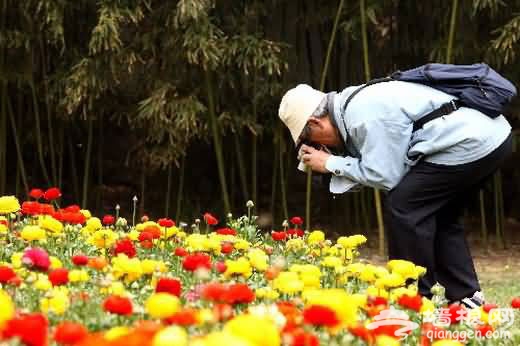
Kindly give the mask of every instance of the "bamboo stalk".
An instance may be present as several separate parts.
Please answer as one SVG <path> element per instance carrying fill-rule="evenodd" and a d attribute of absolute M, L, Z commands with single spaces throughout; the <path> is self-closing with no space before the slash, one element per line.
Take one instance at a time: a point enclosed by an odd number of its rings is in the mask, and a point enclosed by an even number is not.
<path fill-rule="evenodd" d="M 252 138 L 251 159 L 252 167 L 251 165 L 252 199 L 258 209 L 257 198 L 257 187 L 258 177 L 257 171 L 258 141 L 258 135 L 255 133 Z M 257 89 L 257 72 L 256 67 L 253 74 L 253 110 L 252 108 L 253 116 L 253 120 L 256 124 L 257 118 L 257 97 L 256 93 Z"/>
<path fill-rule="evenodd" d="M 331 54 L 339 22 L 340 17 L 344 2 L 344 0 L 340 0 L 336 14 L 334 23 L 328 45 L 325 59 L 320 81 L 320 90 L 323 91 L 325 84 Z M 311 217 L 311 210 L 312 188 L 312 170 L 307 170 L 306 185 L 306 206 L 305 210 L 306 229 L 310 231 Z"/>
<path fill-rule="evenodd" d="M 371 79 L 371 75 L 369 60 L 368 43 L 366 21 L 366 15 L 365 0 L 360 0 L 361 24 L 362 28 L 361 30 L 362 34 L 363 56 L 365 78 L 367 82 Z M 378 226 L 378 231 L 379 253 L 380 257 L 385 255 L 385 235 L 384 224 L 381 198 L 379 189 L 374 189 L 374 195 L 376 210 L 376 214 Z"/>
<path fill-rule="evenodd" d="M 97 199 L 96 204 L 98 209 L 102 205 L 103 195 L 103 160 L 104 138 L 103 113 L 100 113 L 99 118 L 99 127 L 97 137 L 98 150 L 97 161 L 97 174 L 98 178 Z"/>
<path fill-rule="evenodd" d="M 21 145 L 20 140 L 19 133 L 18 133 L 15 119 L 12 105 L 10 99 L 6 93 L 5 98 L 7 101 L 7 111 L 11 125 L 12 132 L 16 150 L 17 156 L 18 165 L 20 173 L 26 194 L 29 192 L 29 187 L 23 158 L 23 154 Z"/>
<path fill-rule="evenodd" d="M 139 211 L 139 215 L 141 215 L 141 216 L 145 214 L 145 202 L 146 182 L 146 173 L 145 169 L 141 169 L 141 180 L 140 185 L 141 189 L 140 190 Z"/>
<path fill-rule="evenodd" d="M 503 235 L 503 214 L 502 205 L 501 182 L 501 174 L 499 169 L 494 175 L 494 191 L 495 213 L 495 224 L 496 240 L 498 248 L 505 248 L 505 245 Z"/>
<path fill-rule="evenodd" d="M 76 164 L 76 156 L 74 150 L 73 142 L 72 141 L 71 136 L 67 136 L 68 149 L 69 153 L 69 159 L 71 167 L 71 177 L 73 188 L 74 196 L 74 200 L 79 200 L 80 197 L 79 188 L 78 176 Z"/>
<path fill-rule="evenodd" d="M 450 26 L 448 40 L 446 54 L 446 62 L 447 64 L 451 63 L 452 57 L 452 50 L 455 32 L 456 21 L 458 5 L 458 0 L 453 0 L 452 3 L 452 9 L 450 22 Z"/>
<path fill-rule="evenodd" d="M 218 124 L 215 112 L 215 108 L 213 90 L 210 73 L 209 71 L 205 71 L 206 86 L 207 90 L 208 98 L 208 108 L 210 120 L 211 131 L 212 131 L 216 157 L 217 161 L 217 165 L 220 183 L 221 187 L 225 214 L 230 213 L 230 205 L 227 184 L 225 175 L 224 164 L 220 139 L 218 128 Z"/>
<path fill-rule="evenodd" d="M 175 221 L 180 221 L 182 210 L 182 200 L 184 184 L 185 162 L 185 154 L 182 158 L 180 166 L 179 183 L 177 195 Z"/>
<path fill-rule="evenodd" d="M 286 187 L 286 174 L 284 171 L 284 145 L 285 141 L 282 132 L 282 127 L 280 126 L 278 127 L 279 133 L 279 158 L 280 180 L 280 186 L 282 201 L 283 212 L 284 214 L 284 219 L 287 220 L 289 219 L 287 200 Z"/>
<path fill-rule="evenodd" d="M 6 158 L 7 150 L 7 122 L 6 89 L 6 83 L 2 83 L 2 88 L 1 92 L 2 96 L 2 99 L 0 111 L 0 197 L 6 193 L 7 167 L 7 162 Z"/>
<path fill-rule="evenodd" d="M 93 137 L 93 127 L 94 121 L 91 115 L 88 121 L 88 130 L 87 145 L 85 157 L 85 162 L 83 178 L 83 184 L 82 207 L 87 209 L 89 183 L 90 169 L 91 157 Z"/>
<path fill-rule="evenodd" d="M 172 174 L 172 164 L 171 161 L 168 165 L 167 170 L 167 186 L 165 200 L 165 207 L 164 216 L 167 217 L 169 213 L 169 209 L 171 196 Z"/>
<path fill-rule="evenodd" d="M 277 123 L 275 131 L 275 137 L 273 141 L 274 156 L 273 163 L 272 171 L 271 194 L 271 201 L 270 206 L 271 214 L 273 221 L 277 219 L 275 218 L 276 214 L 276 193 L 277 189 L 276 187 L 278 178 L 277 176 L 278 170 L 278 166 L 280 162 L 279 157 L 280 153 L 278 144 L 279 138 L 276 137 L 278 130 L 279 125 Z"/>
<path fill-rule="evenodd" d="M 43 154 L 43 147 L 41 135 L 40 117 L 35 86 L 34 85 L 34 78 L 29 82 L 32 94 L 33 106 L 33 110 L 35 118 L 35 135 L 37 143 L 37 150 L 39 162 L 41 167 L 43 176 L 46 184 L 50 184 L 50 181 Z"/>
<path fill-rule="evenodd" d="M 238 167 L 238 171 L 242 192 L 245 200 L 249 200 L 249 193 L 247 183 L 246 171 L 243 153 L 242 152 L 242 146 L 239 140 L 239 134 L 240 133 L 236 132 L 233 134 L 235 151 L 237 158 Z"/>
<path fill-rule="evenodd" d="M 65 152 L 64 147 L 65 147 L 64 138 L 64 127 L 62 123 L 59 127 L 59 131 L 58 140 L 59 146 L 58 153 L 59 151 L 58 158 L 59 158 L 58 165 L 58 186 L 62 188 L 63 174 L 63 165 Z"/>

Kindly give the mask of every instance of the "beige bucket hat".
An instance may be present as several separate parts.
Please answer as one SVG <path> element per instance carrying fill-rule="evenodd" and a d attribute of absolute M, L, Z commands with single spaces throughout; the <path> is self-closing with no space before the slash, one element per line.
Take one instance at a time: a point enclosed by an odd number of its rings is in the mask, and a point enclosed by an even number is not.
<path fill-rule="evenodd" d="M 321 103 L 326 94 L 311 87 L 311 86 L 304 84 L 300 84 L 286 92 L 281 101 L 279 109 L 279 117 L 289 130 L 296 145 L 298 140 L 298 139 L 308 120 Z"/>

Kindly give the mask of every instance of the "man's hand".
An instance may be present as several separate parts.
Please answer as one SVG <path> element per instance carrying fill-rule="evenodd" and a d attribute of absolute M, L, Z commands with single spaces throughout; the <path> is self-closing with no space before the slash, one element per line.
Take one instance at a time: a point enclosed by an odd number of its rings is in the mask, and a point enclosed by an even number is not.
<path fill-rule="evenodd" d="M 309 168 L 316 172 L 323 173 L 328 173 L 328 171 L 325 167 L 326 161 L 332 155 L 322 150 L 318 150 L 310 146 L 304 144 L 301 148 L 298 155 L 298 159 L 302 160 Z"/>

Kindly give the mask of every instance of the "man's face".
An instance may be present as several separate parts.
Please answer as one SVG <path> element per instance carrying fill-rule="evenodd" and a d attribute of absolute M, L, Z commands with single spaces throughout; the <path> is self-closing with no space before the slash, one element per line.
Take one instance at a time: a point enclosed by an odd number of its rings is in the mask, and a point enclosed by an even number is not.
<path fill-rule="evenodd" d="M 310 129 L 307 138 L 303 138 L 304 141 L 324 145 L 330 147 L 336 147 L 340 145 L 341 141 L 337 130 L 330 120 L 329 116 L 319 117 L 313 117 L 309 118 L 308 123 L 307 123 Z"/>

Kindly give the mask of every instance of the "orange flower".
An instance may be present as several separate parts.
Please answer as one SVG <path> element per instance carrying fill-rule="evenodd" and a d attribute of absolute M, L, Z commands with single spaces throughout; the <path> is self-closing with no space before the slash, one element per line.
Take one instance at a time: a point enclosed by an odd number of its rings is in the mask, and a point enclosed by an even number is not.
<path fill-rule="evenodd" d="M 76 344 L 88 336 L 88 331 L 82 324 L 74 322 L 64 321 L 59 324 L 56 327 L 54 335 L 54 340 L 59 344 L 67 345 Z"/>
<path fill-rule="evenodd" d="M 88 266 L 99 271 L 106 267 L 107 263 L 107 260 L 103 257 L 93 257 L 88 260 Z"/>

